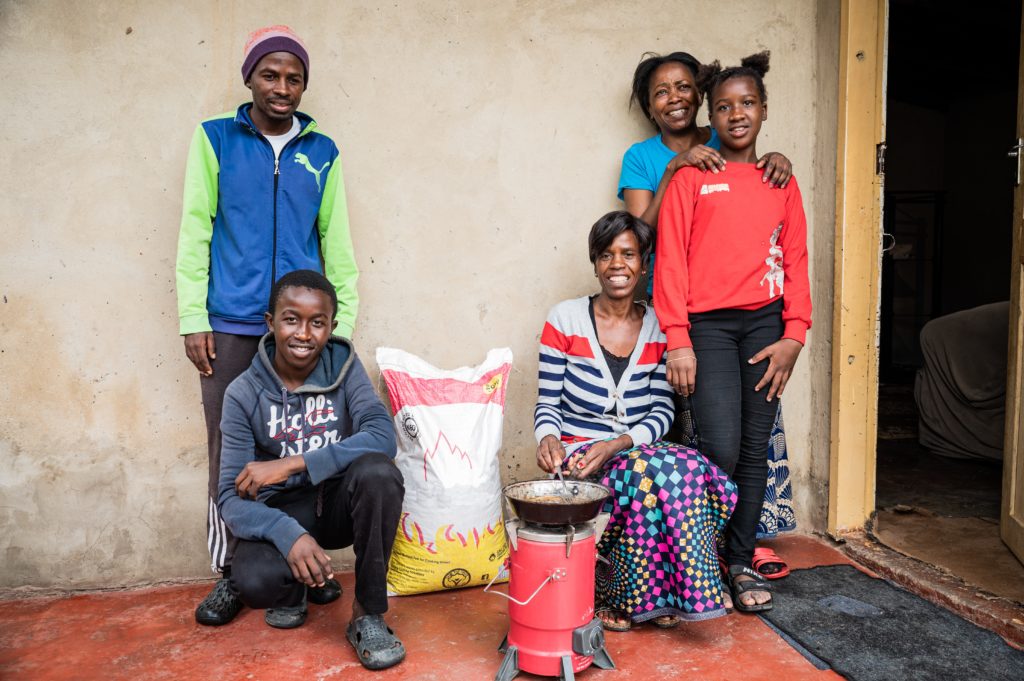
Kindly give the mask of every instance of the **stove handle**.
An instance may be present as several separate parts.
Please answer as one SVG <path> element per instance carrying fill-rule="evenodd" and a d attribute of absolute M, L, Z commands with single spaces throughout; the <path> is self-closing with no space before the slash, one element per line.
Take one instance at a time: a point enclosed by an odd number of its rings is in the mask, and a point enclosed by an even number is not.
<path fill-rule="evenodd" d="M 566 577 L 566 571 L 562 568 L 558 568 L 549 575 L 525 601 L 520 601 L 510 595 L 500 592 L 489 590 L 497 578 L 498 574 L 487 584 L 483 590 L 485 593 L 489 593 L 501 596 L 521 606 L 525 606 L 530 603 L 549 582 L 556 581 L 563 581 Z"/>

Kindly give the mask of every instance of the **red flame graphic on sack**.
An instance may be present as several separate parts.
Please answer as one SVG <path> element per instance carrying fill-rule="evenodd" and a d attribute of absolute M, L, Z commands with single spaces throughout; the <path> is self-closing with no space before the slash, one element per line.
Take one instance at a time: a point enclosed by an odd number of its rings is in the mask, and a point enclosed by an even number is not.
<path fill-rule="evenodd" d="M 442 439 L 448 449 L 449 453 L 457 456 L 467 463 L 470 469 L 472 469 L 472 462 L 469 454 L 449 441 L 442 431 L 439 434 L 433 449 L 424 451 L 424 480 L 427 480 L 428 466 L 428 460 L 434 458 L 440 448 Z"/>
<path fill-rule="evenodd" d="M 450 524 L 439 529 L 435 538 L 439 540 L 442 533 L 445 541 L 452 544 L 459 543 L 463 547 L 467 547 L 472 542 L 477 549 L 487 536 L 493 536 L 497 531 L 496 525 L 488 524 L 482 531 L 475 528 L 471 529 L 471 534 L 465 534 L 455 531 L 455 524 Z M 410 513 L 403 512 L 400 521 L 400 528 L 406 540 L 410 543 L 418 544 L 431 554 L 438 554 L 438 548 L 435 541 L 427 541 L 422 528 L 417 522 L 407 522 Z"/>
<path fill-rule="evenodd" d="M 426 549 L 430 554 L 437 554 L 435 543 L 426 541 L 423 531 L 420 525 L 414 521 L 411 528 L 408 526 L 407 519 L 410 514 L 406 512 L 401 513 L 400 527 L 403 534 L 408 542 L 413 543 L 417 543 Z"/>

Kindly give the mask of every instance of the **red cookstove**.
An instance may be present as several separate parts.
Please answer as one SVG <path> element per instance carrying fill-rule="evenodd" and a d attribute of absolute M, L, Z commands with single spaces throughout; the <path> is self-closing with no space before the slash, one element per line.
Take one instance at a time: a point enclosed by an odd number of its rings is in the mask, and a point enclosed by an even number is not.
<path fill-rule="evenodd" d="M 608 522 L 608 515 L 603 513 L 584 523 L 557 525 L 534 523 L 517 516 L 505 523 L 510 549 L 508 595 L 493 591 L 509 600 L 509 632 L 499 649 L 506 654 L 494 681 L 510 681 L 522 672 L 574 681 L 575 674 L 593 665 L 603 669 L 614 669 L 614 664 L 605 648 L 604 633 L 599 619 L 594 616 L 596 540 Z"/>

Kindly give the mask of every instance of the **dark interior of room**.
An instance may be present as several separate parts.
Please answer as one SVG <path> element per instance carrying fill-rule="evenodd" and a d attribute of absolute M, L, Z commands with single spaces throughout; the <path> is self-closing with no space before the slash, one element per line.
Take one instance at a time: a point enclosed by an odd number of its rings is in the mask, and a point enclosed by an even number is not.
<path fill-rule="evenodd" d="M 990 550 L 1005 550 L 1013 567 L 1023 570 L 998 540 L 1001 481 L 1001 444 L 1002 398 L 996 394 L 1000 377 L 1005 391 L 1005 336 L 1008 317 L 996 306 L 995 327 L 986 351 L 992 373 L 983 413 L 994 441 L 985 447 L 959 443 L 943 448 L 944 426 L 956 421 L 966 432 L 974 428 L 973 405 L 956 405 L 938 414 L 938 425 L 926 423 L 929 401 L 937 401 L 921 380 L 935 358 L 958 352 L 982 352 L 971 336 L 974 317 L 944 317 L 1009 299 L 1013 217 L 1014 164 L 1006 154 L 1015 141 L 1021 14 L 1021 0 L 1001 0 L 970 5 L 912 0 L 890 1 L 882 281 L 876 535 L 885 543 L 899 544 L 913 532 L 899 532 L 899 523 L 925 522 L 935 542 L 944 543 L 949 554 L 951 538 L 938 529 L 942 523 L 975 523 L 992 537 Z M 942 346 L 930 353 L 920 334 L 926 323 L 939 318 L 960 320 L 963 339 L 959 344 L 948 340 L 952 326 L 931 325 L 932 335 Z M 932 562 L 928 550 L 896 545 L 897 549 Z M 944 448 L 966 458 L 937 455 Z M 1007 596 L 1024 601 L 1024 590 Z"/>

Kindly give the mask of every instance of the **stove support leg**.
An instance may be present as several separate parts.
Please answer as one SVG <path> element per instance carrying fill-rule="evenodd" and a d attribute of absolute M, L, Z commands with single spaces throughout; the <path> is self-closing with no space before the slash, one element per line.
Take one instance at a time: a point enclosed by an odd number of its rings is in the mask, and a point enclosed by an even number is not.
<path fill-rule="evenodd" d="M 593 665 L 604 670 L 615 670 L 615 665 L 612 659 L 606 649 L 603 647 L 596 651 L 593 656 Z"/>
<path fill-rule="evenodd" d="M 520 672 L 518 665 L 518 654 L 516 646 L 509 646 L 506 651 L 504 658 L 495 678 L 495 681 L 512 681 Z"/>
<path fill-rule="evenodd" d="M 575 681 L 574 672 L 573 672 L 571 656 L 566 655 L 561 657 L 561 670 L 560 681 Z"/>

